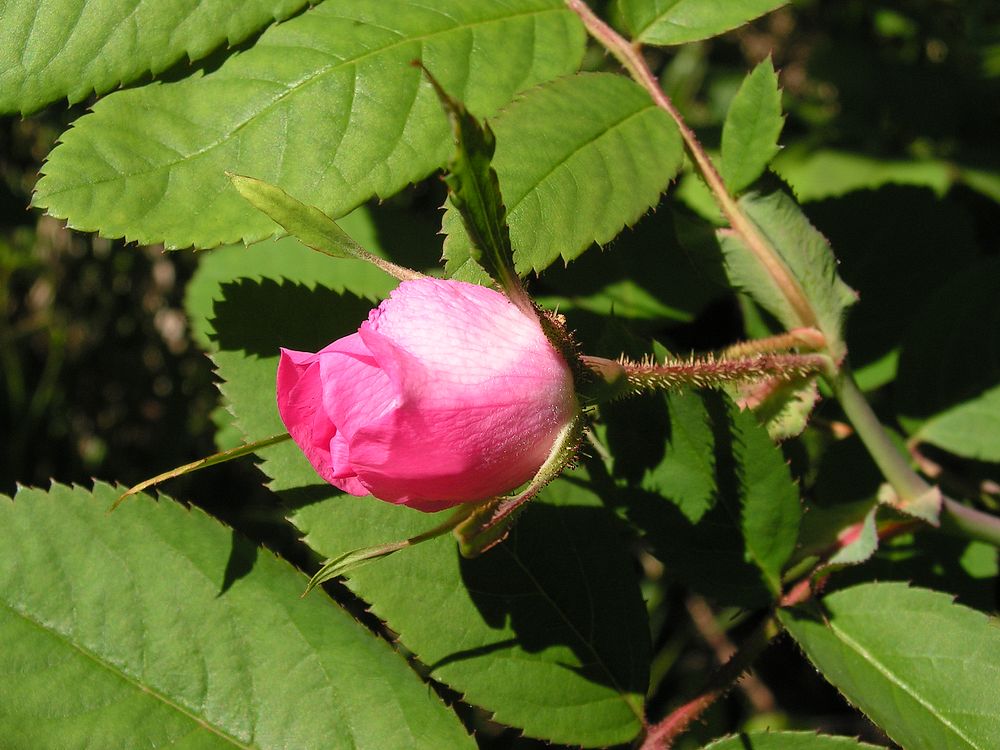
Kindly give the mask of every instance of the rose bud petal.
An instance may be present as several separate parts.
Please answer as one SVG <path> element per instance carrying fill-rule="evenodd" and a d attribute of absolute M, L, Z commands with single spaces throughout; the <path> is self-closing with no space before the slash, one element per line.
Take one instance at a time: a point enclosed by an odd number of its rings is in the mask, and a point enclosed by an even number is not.
<path fill-rule="evenodd" d="M 520 310 L 503 295 L 488 288 L 456 281 L 425 278 L 402 282 L 355 333 L 338 340 L 314 354 L 282 349 L 277 378 L 277 405 L 287 430 L 322 478 L 352 495 L 368 495 L 428 512 L 498 496 L 528 481 L 544 462 L 561 430 L 577 416 L 578 408 L 571 370 L 543 333 L 538 320 Z"/>

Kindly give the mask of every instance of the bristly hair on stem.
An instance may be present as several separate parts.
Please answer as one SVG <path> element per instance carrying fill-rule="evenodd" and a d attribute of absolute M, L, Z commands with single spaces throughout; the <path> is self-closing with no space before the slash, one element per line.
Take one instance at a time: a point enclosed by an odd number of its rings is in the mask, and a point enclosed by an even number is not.
<path fill-rule="evenodd" d="M 678 389 L 686 387 L 718 388 L 770 380 L 788 382 L 805 379 L 827 372 L 832 365 L 828 356 L 811 353 L 760 353 L 749 356 L 739 357 L 717 356 L 713 354 L 692 355 L 685 359 L 669 359 L 660 363 L 649 357 L 636 362 L 623 357 L 616 361 L 597 357 L 585 356 L 581 358 L 583 363 L 601 382 L 603 389 L 594 400 L 605 401 L 646 392 Z"/>

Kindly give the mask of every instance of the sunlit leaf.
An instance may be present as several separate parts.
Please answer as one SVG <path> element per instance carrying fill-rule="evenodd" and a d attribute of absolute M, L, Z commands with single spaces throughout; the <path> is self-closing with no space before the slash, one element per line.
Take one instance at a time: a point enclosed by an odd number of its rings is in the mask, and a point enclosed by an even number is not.
<path fill-rule="evenodd" d="M 817 316 L 816 326 L 823 332 L 834 352 L 842 343 L 842 328 L 846 309 L 857 301 L 857 296 L 840 278 L 835 257 L 827 241 L 811 224 L 794 201 L 781 191 L 765 194 L 749 193 L 740 199 L 740 205 L 776 252 L 778 261 L 795 280 Z M 735 234 L 727 231 L 721 234 L 721 241 L 731 282 L 745 291 L 758 303 L 788 328 L 796 328 L 805 324 L 769 271 Z"/>
<path fill-rule="evenodd" d="M 733 194 L 739 194 L 762 174 L 772 159 L 779 152 L 778 140 L 784 121 L 781 110 L 781 93 L 772 61 L 770 56 L 756 66 L 744 80 L 731 104 L 723 126 L 720 171 L 728 189 Z"/>
<path fill-rule="evenodd" d="M 380 750 L 389 747 L 475 747 L 458 720 L 395 652 L 322 594 L 300 600 L 307 577 L 200 511 L 140 494 L 109 517 L 107 509 L 121 490 L 99 483 L 93 491 L 56 485 L 49 491 L 22 489 L 13 501 L 0 495 L 0 525 L 5 531 L 0 558 L 0 706 L 0 738 L 10 750 L 163 747 L 221 748 L 364 747 Z"/>
<path fill-rule="evenodd" d="M 912 750 L 987 749 L 1000 745 L 1000 721 L 995 698 L 1000 688 L 1000 632 L 995 621 L 978 611 L 953 603 L 947 595 L 898 583 L 869 583 L 839 591 L 823 598 L 819 608 L 805 607 L 780 613 L 784 625 L 824 676 L 901 746 Z"/>
<path fill-rule="evenodd" d="M 716 741 L 704 746 L 703 750 L 876 750 L 877 746 L 862 742 L 852 737 L 842 737 L 806 732 L 750 732 Z"/>
<path fill-rule="evenodd" d="M 156 74 L 185 59 L 198 60 L 224 44 L 232 47 L 275 20 L 285 19 L 307 4 L 305 0 L 204 0 L 195 4 L 184 0 L 160 0 L 154 3 L 123 2 L 119 0 L 11 0 L 0 6 L 0 112 L 30 113 L 62 97 L 74 104 L 94 92 L 101 94 L 148 73 Z"/>
<path fill-rule="evenodd" d="M 540 271 L 561 257 L 566 261 L 577 257 L 595 242 L 606 243 L 654 206 L 681 164 L 682 148 L 679 133 L 667 115 L 656 107 L 640 87 L 622 76 L 607 74 L 580 74 L 551 82 L 527 91 L 491 122 L 498 143 L 493 163 L 508 212 L 507 217 L 518 272 Z M 453 208 L 444 218 L 446 271 L 453 276 L 469 259 L 469 242 Z"/>
<path fill-rule="evenodd" d="M 466 1 L 445 0 L 426 6 L 401 0 L 340 0 L 321 4 L 265 32 L 248 51 L 229 57 L 218 69 L 178 81 L 114 93 L 97 102 L 92 113 L 79 118 L 50 155 L 36 190 L 35 203 L 79 229 L 146 243 L 162 241 L 169 247 L 211 247 L 240 240 L 257 240 L 275 233 L 275 225 L 243 200 L 227 180 L 226 172 L 260 178 L 304 199 L 331 217 L 339 217 L 374 195 L 387 196 L 434 171 L 450 154 L 446 120 L 431 88 L 411 62 L 418 58 L 478 115 L 490 114 L 524 87 L 575 70 L 583 51 L 583 27 L 559 0 Z"/>

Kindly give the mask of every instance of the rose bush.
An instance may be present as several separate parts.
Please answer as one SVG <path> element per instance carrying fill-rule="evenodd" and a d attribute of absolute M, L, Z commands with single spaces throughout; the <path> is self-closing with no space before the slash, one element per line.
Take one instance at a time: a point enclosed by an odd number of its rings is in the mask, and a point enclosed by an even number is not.
<path fill-rule="evenodd" d="M 545 336 L 537 319 L 522 312 L 500 293 L 484 287 L 457 281 L 424 278 L 401 283 L 355 332 L 314 353 L 282 349 L 277 376 L 277 404 L 287 430 L 323 479 L 353 495 L 368 495 L 428 512 L 495 496 L 528 481 L 546 459 L 560 431 L 574 418 L 578 409 L 571 370 Z"/>

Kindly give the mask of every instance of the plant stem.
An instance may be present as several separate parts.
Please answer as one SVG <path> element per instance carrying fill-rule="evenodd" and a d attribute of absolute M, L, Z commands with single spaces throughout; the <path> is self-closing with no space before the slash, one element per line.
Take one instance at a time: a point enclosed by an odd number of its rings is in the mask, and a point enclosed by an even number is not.
<path fill-rule="evenodd" d="M 799 325 L 803 327 L 818 327 L 817 317 L 806 295 L 777 252 L 729 193 L 719 173 L 693 131 L 686 123 L 667 95 L 663 91 L 636 47 L 631 44 L 593 13 L 583 0 L 565 0 L 567 6 L 581 18 L 588 32 L 610 52 L 626 69 L 635 81 L 646 89 L 656 105 L 665 111 L 675 122 L 691 156 L 732 229 L 767 271 L 786 298 L 797 316 Z"/>
<path fill-rule="evenodd" d="M 596 15 L 583 0 L 565 0 L 567 7 L 579 16 L 588 32 L 620 62 L 636 82 L 646 90 L 656 105 L 667 113 L 675 123 L 690 155 L 735 234 L 766 270 L 795 312 L 799 325 L 804 328 L 819 328 L 816 313 L 800 285 L 776 250 L 728 191 L 717 169 L 691 129 L 659 85 L 642 56 L 638 45 L 630 43 Z M 828 371 L 826 377 L 863 442 L 881 471 L 903 503 L 914 502 L 937 490 L 920 477 L 893 443 L 858 388 L 848 368 L 844 367 L 835 371 Z M 973 509 L 947 497 L 941 497 L 941 521 L 943 526 L 968 538 L 976 539 L 1000 546 L 1000 518 Z M 839 362 L 845 353 L 841 341 L 830 341 L 829 332 L 820 330 L 826 336 L 830 355 Z"/>
<path fill-rule="evenodd" d="M 903 502 L 913 501 L 936 489 L 919 476 L 893 442 L 858 387 L 850 370 L 843 366 L 837 376 L 828 381 L 857 433 L 881 471 Z M 943 529 L 964 537 L 1000 546 L 1000 518 L 967 506 L 947 496 L 942 496 L 940 521 Z"/>
<path fill-rule="evenodd" d="M 861 392 L 849 368 L 843 366 L 834 378 L 829 379 L 829 383 L 851 423 L 881 472 L 903 502 L 913 501 L 931 491 L 932 487 L 911 468 L 907 460 L 893 442 Z"/>
<path fill-rule="evenodd" d="M 983 512 L 960 503 L 944 495 L 942 502 L 941 526 L 943 530 L 956 533 L 962 537 L 987 543 L 1000 547 L 1000 518 L 991 514 Z"/>
<path fill-rule="evenodd" d="M 720 697 L 725 694 L 740 677 L 746 672 L 779 632 L 778 626 L 773 616 L 768 616 L 729 661 L 725 663 L 709 682 L 705 689 L 696 697 L 674 710 L 664 719 L 648 728 L 640 750 L 668 750 L 689 725 L 700 716 Z"/>
<path fill-rule="evenodd" d="M 652 363 L 622 362 L 626 378 L 628 394 L 690 386 L 699 387 L 717 387 L 734 384 L 750 383 L 774 379 L 789 381 L 805 378 L 827 371 L 831 364 L 829 358 L 820 354 L 758 354 L 753 356 L 734 358 L 717 358 L 713 356 L 693 356 L 687 360 L 668 360 L 662 364 Z"/>

